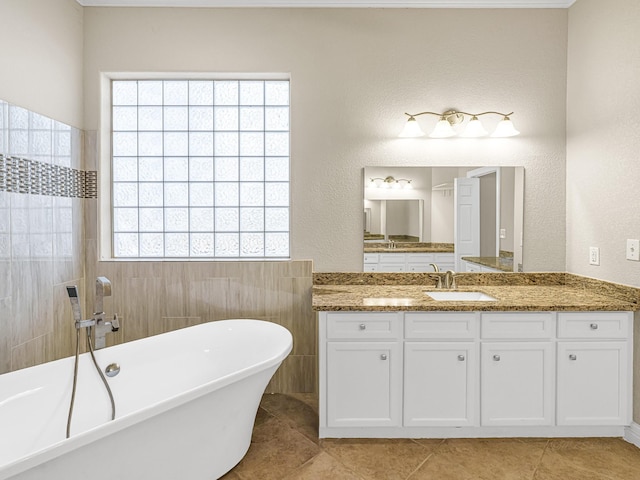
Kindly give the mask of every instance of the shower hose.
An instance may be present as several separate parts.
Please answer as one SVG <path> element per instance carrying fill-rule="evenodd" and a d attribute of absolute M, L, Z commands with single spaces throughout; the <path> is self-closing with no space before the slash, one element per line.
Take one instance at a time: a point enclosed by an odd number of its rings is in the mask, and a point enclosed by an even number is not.
<path fill-rule="evenodd" d="M 70 431 L 76 391 L 78 372 L 79 355 L 80 345 L 80 328 L 76 328 L 76 347 L 74 367 L 74 372 L 72 392 L 67 422 L 66 433 L 66 438 L 70 438 Z M 100 376 L 109 396 L 111 404 L 111 420 L 115 420 L 115 403 L 113 395 L 108 383 L 102 371 L 98 365 L 94 355 L 94 351 L 91 339 L 92 327 L 87 327 L 87 343 L 92 360 L 97 372 Z"/>

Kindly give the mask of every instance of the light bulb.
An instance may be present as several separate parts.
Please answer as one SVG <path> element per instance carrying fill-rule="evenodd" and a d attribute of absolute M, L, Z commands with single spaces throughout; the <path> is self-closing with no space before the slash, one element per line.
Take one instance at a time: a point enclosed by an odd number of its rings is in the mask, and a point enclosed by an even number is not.
<path fill-rule="evenodd" d="M 399 137 L 406 138 L 415 138 L 420 137 L 425 135 L 420 126 L 414 117 L 410 117 L 406 123 L 403 130 L 399 135 Z"/>
<path fill-rule="evenodd" d="M 518 135 L 520 132 L 516 130 L 513 124 L 508 116 L 505 116 L 498 124 L 496 129 L 490 137 L 509 137 Z"/>
<path fill-rule="evenodd" d="M 434 129 L 428 137 L 435 138 L 445 138 L 455 136 L 456 134 L 451 125 L 443 116 L 436 125 Z"/>
<path fill-rule="evenodd" d="M 485 129 L 482 124 L 477 117 L 478 116 L 473 116 L 467 125 L 464 131 L 461 135 L 462 137 L 475 138 L 482 137 L 488 135 L 488 133 Z"/>

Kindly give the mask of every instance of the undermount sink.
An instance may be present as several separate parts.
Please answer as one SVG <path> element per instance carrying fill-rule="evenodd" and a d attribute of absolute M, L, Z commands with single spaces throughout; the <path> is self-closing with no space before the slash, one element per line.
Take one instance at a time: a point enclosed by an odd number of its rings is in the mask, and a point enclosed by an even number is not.
<path fill-rule="evenodd" d="M 457 291 L 425 291 L 424 293 L 437 301 L 497 301 L 496 298 L 481 292 Z"/>

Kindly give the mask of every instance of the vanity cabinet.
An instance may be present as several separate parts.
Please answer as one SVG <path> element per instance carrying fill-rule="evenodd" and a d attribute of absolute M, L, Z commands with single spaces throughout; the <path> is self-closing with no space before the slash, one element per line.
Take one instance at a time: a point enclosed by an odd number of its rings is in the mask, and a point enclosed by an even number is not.
<path fill-rule="evenodd" d="M 454 253 L 418 253 L 390 252 L 388 253 L 364 253 L 364 271 L 393 272 L 433 272 L 434 270 L 430 264 L 435 263 L 441 271 L 453 270 L 454 266 Z"/>
<path fill-rule="evenodd" d="M 401 323 L 398 313 L 379 313 L 333 313 L 326 316 L 326 345 L 321 345 L 322 357 L 326 359 L 326 371 L 321 370 L 326 388 L 326 422 L 328 427 L 386 427 L 399 426 L 401 422 L 401 399 L 402 345 L 398 340 Z"/>
<path fill-rule="evenodd" d="M 551 340 L 554 336 L 554 312 L 493 312 L 481 314 L 481 327 L 482 349 L 481 356 L 481 409 L 482 425 L 497 426 L 522 425 L 552 425 L 554 420 L 555 379 L 554 346 Z"/>
<path fill-rule="evenodd" d="M 621 312 L 592 312 L 588 313 L 558 313 L 558 388 L 557 419 L 558 425 L 627 425 L 630 420 L 629 404 L 627 400 L 631 383 L 630 352 L 630 345 L 625 339 L 632 335 L 631 320 L 628 314 Z"/>
<path fill-rule="evenodd" d="M 482 384 L 481 391 L 481 399 L 482 425 L 492 426 L 525 425 L 552 425 L 554 418 L 554 377 L 553 346 L 551 342 L 482 342 L 481 371 Z"/>
<path fill-rule="evenodd" d="M 496 273 L 500 273 L 503 271 L 498 269 L 484 266 L 473 262 L 462 260 L 462 268 L 464 272 L 473 272 Z"/>
<path fill-rule="evenodd" d="M 476 421 L 476 393 L 478 354 L 476 338 L 477 324 L 477 314 L 470 312 L 440 312 L 428 313 L 406 312 L 405 317 L 404 371 L 404 426 L 473 426 Z"/>
<path fill-rule="evenodd" d="M 320 437 L 384 437 L 423 438 L 521 436 L 620 436 L 631 420 L 631 392 L 632 312 L 477 312 L 455 311 L 341 312 L 319 312 Z"/>

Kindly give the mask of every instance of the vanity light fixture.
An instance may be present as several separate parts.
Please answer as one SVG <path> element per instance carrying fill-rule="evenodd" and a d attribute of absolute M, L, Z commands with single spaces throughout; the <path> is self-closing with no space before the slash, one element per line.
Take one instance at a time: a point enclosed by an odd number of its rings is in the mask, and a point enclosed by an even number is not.
<path fill-rule="evenodd" d="M 412 188 L 410 179 L 396 179 L 392 176 L 388 176 L 384 178 L 380 177 L 370 178 L 370 181 L 368 185 L 369 188 L 383 188 L 406 189 L 410 189 Z"/>
<path fill-rule="evenodd" d="M 503 117 L 490 137 L 509 137 L 517 135 L 520 133 L 513 125 L 509 117 L 514 113 L 503 113 L 492 111 L 477 113 L 470 113 L 453 110 L 449 110 L 443 113 L 438 113 L 426 111 L 415 114 L 405 113 L 409 118 L 403 130 L 399 136 L 405 138 L 413 138 L 426 135 L 420 127 L 415 117 L 422 115 L 432 115 L 440 117 L 434 129 L 428 136 L 432 138 L 443 138 L 452 137 L 458 135 L 453 126 L 461 123 L 465 120 L 465 115 L 471 117 L 464 130 L 459 136 L 470 138 L 486 137 L 488 133 L 478 118 L 480 116 L 489 114 L 502 116 Z"/>

